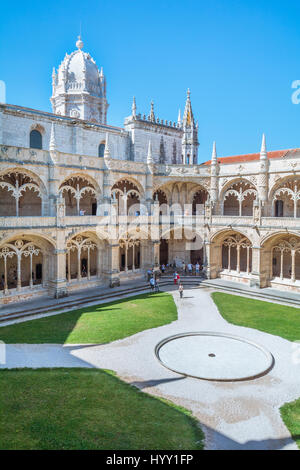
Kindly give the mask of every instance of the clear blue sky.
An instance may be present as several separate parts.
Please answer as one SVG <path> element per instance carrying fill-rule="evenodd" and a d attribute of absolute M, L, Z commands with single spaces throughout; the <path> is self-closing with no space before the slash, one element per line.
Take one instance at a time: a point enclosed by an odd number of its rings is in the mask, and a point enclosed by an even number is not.
<path fill-rule="evenodd" d="M 300 105 L 291 104 L 292 82 L 300 78 L 300 2 L 292 0 L 158 0 L 106 0 L 18 1 L 1 3 L 0 38 L 0 78 L 6 82 L 8 103 L 50 111 L 51 77 L 53 65 L 57 68 L 65 54 L 73 51 L 81 22 L 84 47 L 104 70 L 107 78 L 109 107 L 108 123 L 122 126 L 124 117 L 130 114 L 132 98 L 135 94 L 139 113 L 148 113 L 151 99 L 154 99 L 156 116 L 176 121 L 179 107 L 183 110 L 187 88 L 190 87 L 194 114 L 199 121 L 199 163 L 210 158 L 212 143 L 216 139 L 218 155 L 223 156 L 259 151 L 262 131 L 266 133 L 268 150 L 300 147 Z"/>

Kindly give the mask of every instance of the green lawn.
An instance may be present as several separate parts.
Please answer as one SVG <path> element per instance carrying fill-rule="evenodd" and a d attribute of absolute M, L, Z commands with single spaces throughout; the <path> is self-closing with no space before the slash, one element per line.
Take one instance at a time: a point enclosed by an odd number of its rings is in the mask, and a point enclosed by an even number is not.
<path fill-rule="evenodd" d="M 108 303 L 81 309 L 12 325 L 0 327 L 0 339 L 6 343 L 56 343 L 60 344 L 67 343 L 106 343 L 127 337 L 141 331 L 167 324 L 177 319 L 177 310 L 172 296 L 166 292 L 156 294 L 144 294 Z"/>
<path fill-rule="evenodd" d="M 287 403 L 280 409 L 282 417 L 284 422 L 288 428 L 293 438 L 296 442 L 300 450 L 300 398 L 295 401 L 291 403 Z"/>
<path fill-rule="evenodd" d="M 187 450 L 203 448 L 203 434 L 197 422 L 188 411 L 165 400 L 155 398 L 121 381 L 110 371 L 91 369 L 13 369 L 0 371 L 0 407 L 1 411 L 0 430 L 0 449 L 89 449 L 122 450 L 130 449 Z"/>
<path fill-rule="evenodd" d="M 244 297 L 217 292 L 213 292 L 212 297 L 222 316 L 229 322 L 236 325 L 248 327 L 256 329 L 273 335 L 280 336 L 290 341 L 300 340 L 300 309 L 291 307 Z"/>

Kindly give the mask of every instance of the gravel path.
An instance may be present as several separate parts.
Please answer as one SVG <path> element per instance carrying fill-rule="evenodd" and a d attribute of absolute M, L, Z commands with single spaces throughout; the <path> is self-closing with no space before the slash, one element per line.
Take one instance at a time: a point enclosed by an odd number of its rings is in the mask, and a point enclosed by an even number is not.
<path fill-rule="evenodd" d="M 154 395 L 165 397 L 191 410 L 201 423 L 206 435 L 206 449 L 258 449 L 265 450 L 282 449 L 289 450 L 297 448 L 279 414 L 279 407 L 285 403 L 300 397 L 300 364 L 293 363 L 293 344 L 281 338 L 247 328 L 230 325 L 221 317 L 210 296 L 210 289 L 186 289 L 184 299 L 180 300 L 177 292 L 172 292 L 178 308 L 179 319 L 172 324 L 139 333 L 128 338 L 104 345 L 7 345 L 7 363 L 4 367 L 91 367 L 112 369 L 124 380 Z M 254 380 L 243 382 L 210 382 L 179 375 L 163 367 L 157 360 L 154 354 L 154 347 L 161 340 L 168 336 L 178 333 L 203 330 L 227 333 L 240 336 L 258 343 L 270 351 L 275 359 L 275 365 L 267 375 Z"/>

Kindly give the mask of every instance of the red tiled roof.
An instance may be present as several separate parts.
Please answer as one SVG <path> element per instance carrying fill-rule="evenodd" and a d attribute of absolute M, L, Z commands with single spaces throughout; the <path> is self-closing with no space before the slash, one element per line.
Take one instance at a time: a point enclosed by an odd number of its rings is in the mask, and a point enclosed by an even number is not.
<path fill-rule="evenodd" d="M 223 157 L 218 158 L 218 163 L 225 164 L 240 163 L 258 160 L 260 159 L 260 153 L 256 153 L 254 154 L 249 154 L 233 156 Z M 287 150 L 282 150 L 267 152 L 268 159 L 285 157 L 288 153 L 295 153 L 300 150 L 300 149 L 289 149 Z M 209 165 L 211 164 L 211 160 L 206 162 L 205 161 L 204 165 Z"/>

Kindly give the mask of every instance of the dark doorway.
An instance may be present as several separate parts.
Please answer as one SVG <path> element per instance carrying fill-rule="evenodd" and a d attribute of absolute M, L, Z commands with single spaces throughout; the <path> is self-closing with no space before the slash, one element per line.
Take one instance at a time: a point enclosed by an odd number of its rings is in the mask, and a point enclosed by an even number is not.
<path fill-rule="evenodd" d="M 194 266 L 198 261 L 200 265 L 203 265 L 203 249 L 198 249 L 200 250 L 191 250 L 190 252 L 190 256 L 191 262 Z"/>
<path fill-rule="evenodd" d="M 160 248 L 160 264 L 168 264 L 168 244 L 166 239 L 161 239 Z"/>
<path fill-rule="evenodd" d="M 275 205 L 275 217 L 283 217 L 283 201 L 281 200 L 276 200 Z"/>
<path fill-rule="evenodd" d="M 124 270 L 125 268 L 125 254 L 121 254 L 121 265 L 120 270 Z"/>
<path fill-rule="evenodd" d="M 96 215 L 97 211 L 97 203 L 92 203 L 92 215 Z"/>
<path fill-rule="evenodd" d="M 41 281 L 42 279 L 42 264 L 36 264 L 36 279 L 37 281 Z"/>

